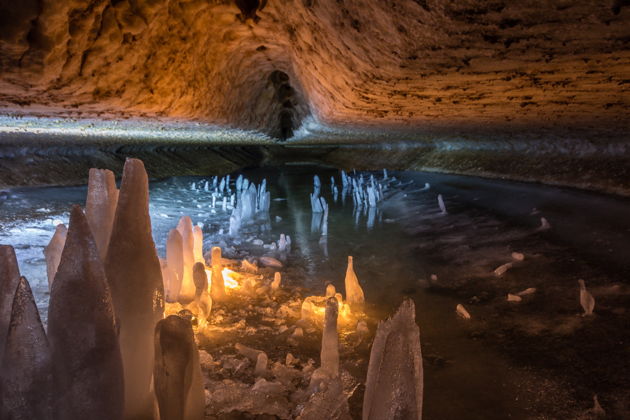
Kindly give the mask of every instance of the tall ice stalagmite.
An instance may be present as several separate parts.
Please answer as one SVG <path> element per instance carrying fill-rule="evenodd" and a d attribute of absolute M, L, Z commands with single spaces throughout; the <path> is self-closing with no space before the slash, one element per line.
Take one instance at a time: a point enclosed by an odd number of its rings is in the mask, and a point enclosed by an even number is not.
<path fill-rule="evenodd" d="M 180 232 L 176 229 L 171 229 L 168 235 L 166 247 L 166 259 L 168 268 L 175 274 L 176 278 L 175 282 L 172 284 L 171 297 L 175 299 L 178 299 L 184 272 L 183 247 L 183 240 Z"/>
<path fill-rule="evenodd" d="M 115 215 L 119 192 L 116 187 L 115 178 L 111 170 L 91 168 L 89 172 L 88 189 L 86 203 L 86 215 L 98 250 L 102 260 L 105 260 Z"/>
<path fill-rule="evenodd" d="M 115 420 L 122 419 L 124 406 L 124 393 L 123 368 L 112 301 L 103 265 L 86 218 L 79 206 L 74 206 L 71 212 L 69 228 L 66 243 L 55 279 L 52 286 L 48 316 L 48 336 L 50 342 L 55 390 L 55 419 L 90 419 Z"/>
<path fill-rule="evenodd" d="M 336 297 L 331 297 L 326 300 L 326 304 L 323 333 L 322 337 L 321 360 L 321 368 L 331 377 L 339 377 L 339 342 L 337 328 L 337 324 L 339 309 L 338 303 Z"/>
<path fill-rule="evenodd" d="M 224 281 L 222 274 L 223 267 L 222 262 L 222 252 L 220 247 L 213 247 L 211 253 L 211 260 L 212 265 L 211 276 L 211 297 L 214 302 L 220 301 L 224 300 L 226 296 L 225 292 Z"/>
<path fill-rule="evenodd" d="M 191 219 L 189 216 L 183 216 L 178 223 L 177 229 L 182 236 L 183 256 L 183 273 L 180 291 L 179 294 L 179 302 L 183 304 L 187 304 L 194 300 L 195 290 L 193 279 L 193 266 L 195 261 L 194 256 L 194 242 L 193 227 Z"/>
<path fill-rule="evenodd" d="M 153 413 L 154 397 L 150 387 L 153 370 L 154 338 L 154 329 L 156 322 L 162 319 L 164 307 L 163 288 L 160 265 L 152 237 L 149 209 L 148 178 L 142 162 L 136 159 L 127 159 L 124 169 L 116 214 L 105 265 L 106 274 L 110 287 L 116 316 L 120 326 L 119 336 L 125 376 L 125 418 L 152 418 Z"/>
<path fill-rule="evenodd" d="M 60 262 L 62 252 L 65 245 L 67 230 L 66 226 L 63 224 L 58 224 L 56 227 L 55 232 L 48 245 L 44 249 L 44 254 L 46 262 L 49 291 L 52 287 L 52 284 Z"/>
<path fill-rule="evenodd" d="M 2 359 L 4 348 L 3 342 L 5 344 L 11 318 L 12 308 L 14 298 L 20 279 L 20 275 L 17 261 L 13 247 L 8 245 L 0 245 L 0 362 Z"/>
<path fill-rule="evenodd" d="M 348 262 L 346 274 L 345 279 L 346 299 L 348 303 L 352 307 L 359 307 L 363 306 L 365 300 L 363 291 L 360 285 L 357 277 L 354 271 L 353 266 L 353 257 L 348 255 Z"/>
<path fill-rule="evenodd" d="M 161 419 L 168 420 L 202 420 L 204 416 L 205 402 L 198 351 L 190 321 L 175 315 L 171 315 L 157 323 L 155 330 L 155 355 L 154 378 L 155 390 Z"/>
<path fill-rule="evenodd" d="M 52 405 L 53 385 L 51 357 L 48 342 L 28 281 L 21 277 L 13 300 L 11 318 L 6 339 L 0 343 L 5 349 L 4 356 L 0 364 L 0 419 L 24 420 L 30 419 L 47 420 L 52 419 Z"/>
<path fill-rule="evenodd" d="M 194 262 L 196 263 L 198 262 L 205 263 L 203 255 L 203 235 L 202 228 L 197 225 L 193 227 L 193 254 Z"/>
<path fill-rule="evenodd" d="M 363 420 L 400 419 L 422 419 L 423 389 L 423 372 L 419 329 L 415 321 L 415 306 L 412 300 L 407 299 L 401 305 L 395 314 L 389 319 L 379 323 L 371 351 L 368 369 L 363 406 Z"/>

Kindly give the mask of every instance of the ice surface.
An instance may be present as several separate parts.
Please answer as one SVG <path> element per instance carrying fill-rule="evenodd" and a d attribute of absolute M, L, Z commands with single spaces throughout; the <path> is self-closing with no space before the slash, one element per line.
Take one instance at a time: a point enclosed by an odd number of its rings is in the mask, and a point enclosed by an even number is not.
<path fill-rule="evenodd" d="M 0 342 L 5 354 L 0 362 L 0 419 L 26 420 L 36 419 L 41 420 L 52 420 L 53 384 L 51 356 L 47 338 L 28 282 L 25 278 L 21 276 L 11 307 L 11 317 L 6 337 Z"/>
<path fill-rule="evenodd" d="M 160 265 L 152 237 L 151 224 L 148 205 L 148 178 L 142 162 L 135 159 L 127 159 L 124 168 L 117 209 L 105 266 L 106 275 L 109 282 L 116 315 L 120 325 L 120 345 L 125 371 L 125 417 L 130 418 L 147 416 L 152 416 L 154 400 L 150 387 L 153 370 L 154 325 L 163 317 L 164 305 L 164 293 Z"/>
<path fill-rule="evenodd" d="M 122 419 L 124 407 L 124 389 L 128 385 L 123 380 L 123 366 L 111 296 L 102 262 L 87 220 L 79 206 L 73 206 L 67 237 L 60 264 L 52 286 L 48 316 L 48 334 L 52 355 L 55 395 L 56 417 L 62 419 Z M 121 336 L 126 320 L 121 312 L 116 312 L 121 321 Z M 140 359 L 146 359 L 150 355 L 142 354 Z M 114 235 L 112 244 L 117 243 Z M 142 343 L 136 340 L 135 345 Z"/>
<path fill-rule="evenodd" d="M 11 319 L 12 308 L 15 295 L 20 279 L 20 274 L 17 261 L 13 247 L 6 245 L 0 245 L 0 343 L 5 343 L 7 336 Z M 2 360 L 4 345 L 0 344 L 0 361 Z"/>
<path fill-rule="evenodd" d="M 371 350 L 363 404 L 363 420 L 402 419 L 422 419 L 423 391 L 423 371 L 419 329 L 415 321 L 415 306 L 412 300 L 406 299 L 391 318 L 379 323 Z"/>
<path fill-rule="evenodd" d="M 158 402 L 160 418 L 166 420 L 199 420 L 204 418 L 205 399 L 198 351 L 190 321 L 175 315 L 171 315 L 158 322 L 155 328 L 155 364 L 153 373 L 155 394 Z"/>
<path fill-rule="evenodd" d="M 339 310 L 337 299 L 333 297 L 327 298 L 324 320 L 324 326 L 322 338 L 322 343 L 320 356 L 321 358 L 321 367 L 328 375 L 331 378 L 339 376 L 339 341 L 337 327 L 337 321 Z"/>
<path fill-rule="evenodd" d="M 583 279 L 578 280 L 580 288 L 580 303 L 584 311 L 583 316 L 588 316 L 592 315 L 595 305 L 595 300 L 591 293 L 587 290 Z"/>
<path fill-rule="evenodd" d="M 111 170 L 91 168 L 89 172 L 88 187 L 86 202 L 86 215 L 102 260 L 105 260 L 115 215 L 119 192 L 116 187 L 115 176 Z"/>
<path fill-rule="evenodd" d="M 56 226 L 55 232 L 49 243 L 44 249 L 44 254 L 46 262 L 48 283 L 50 291 L 60 261 L 62 252 L 66 241 L 67 229 L 63 223 Z M 99 253 L 101 256 L 102 259 L 102 254 Z"/>
<path fill-rule="evenodd" d="M 353 257 L 349 255 L 345 279 L 346 300 L 351 307 L 353 306 L 360 307 L 364 304 L 365 300 L 363 291 L 359 283 L 359 281 L 354 271 L 353 266 Z"/>

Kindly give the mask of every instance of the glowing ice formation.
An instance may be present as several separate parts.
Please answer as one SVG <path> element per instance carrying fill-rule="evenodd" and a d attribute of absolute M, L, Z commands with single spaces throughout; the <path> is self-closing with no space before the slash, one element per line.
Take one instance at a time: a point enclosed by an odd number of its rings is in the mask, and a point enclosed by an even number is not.
<path fill-rule="evenodd" d="M 51 289 L 53 280 L 58 268 L 60 261 L 62 252 L 65 245 L 67 230 L 66 226 L 63 223 L 56 226 L 55 232 L 48 245 L 44 249 L 44 254 L 46 262 L 49 290 Z"/>
<path fill-rule="evenodd" d="M 5 343 L 11 319 L 12 307 L 16 289 L 20 281 L 20 274 L 17 261 L 13 247 L 6 245 L 0 245 L 0 343 Z M 4 345 L 0 345 L 0 362 L 1 362 L 4 350 Z"/>
<path fill-rule="evenodd" d="M 170 277 L 169 288 L 165 290 L 165 296 L 167 300 L 172 303 L 178 300 L 184 273 L 183 244 L 182 234 L 176 229 L 171 229 L 168 235 L 166 247 L 166 263 L 169 271 L 173 273 L 173 277 Z"/>
<path fill-rule="evenodd" d="M 193 258 L 195 263 L 205 263 L 203 255 L 203 234 L 201 226 L 193 226 Z"/>
<path fill-rule="evenodd" d="M 337 321 L 339 310 L 337 299 L 331 297 L 326 300 L 326 306 L 324 320 L 324 326 L 322 338 L 321 355 L 321 368 L 332 378 L 339 376 L 339 342 L 337 328 Z"/>
<path fill-rule="evenodd" d="M 353 264 L 353 257 L 349 255 L 345 279 L 346 300 L 351 307 L 360 307 L 364 304 L 365 300 L 363 291 L 359 283 L 359 281 L 354 271 Z"/>
<path fill-rule="evenodd" d="M 48 420 L 52 419 L 53 388 L 52 361 L 48 341 L 28 281 L 21 276 L 16 290 L 12 294 L 13 300 L 10 306 L 11 315 L 6 338 L 1 341 L 4 351 L 4 355 L 0 361 L 0 419 L 35 419 Z"/>
<path fill-rule="evenodd" d="M 119 192 L 116 186 L 114 174 L 111 170 L 91 168 L 89 172 L 88 187 L 86 202 L 86 216 L 90 225 L 99 254 L 104 262 L 106 255 L 113 225 Z"/>
<path fill-rule="evenodd" d="M 67 237 L 60 264 L 52 286 L 48 316 L 48 336 L 52 352 L 52 361 L 55 391 L 55 403 L 56 419 L 121 419 L 125 405 L 124 390 L 132 383 L 130 379 L 123 379 L 123 363 L 110 291 L 101 259 L 86 218 L 79 206 L 73 206 Z M 121 322 L 121 338 L 129 326 L 118 305 L 115 311 Z M 130 343 L 136 352 L 142 338 L 138 333 Z M 142 360 L 150 358 L 147 354 L 139 354 Z M 145 385 L 150 386 L 150 375 Z M 134 280 L 127 276 L 124 280 Z M 115 234 L 113 244 L 117 243 Z M 140 373 L 131 369 L 134 374 Z M 152 324 L 146 326 L 152 328 Z"/>
<path fill-rule="evenodd" d="M 150 386 L 153 370 L 154 325 L 163 317 L 164 303 L 164 293 L 160 265 L 152 237 L 148 203 L 148 178 L 142 162 L 136 159 L 127 159 L 124 168 L 115 219 L 105 265 L 106 275 L 109 282 L 116 315 L 120 323 L 120 332 L 119 336 L 125 376 L 125 418 L 149 417 L 153 414 L 154 396 Z"/>
<path fill-rule="evenodd" d="M 211 277 L 211 297 L 213 301 L 218 302 L 222 301 L 226 299 L 224 280 L 223 275 L 222 252 L 220 247 L 213 247 L 211 251 L 212 266 Z"/>
<path fill-rule="evenodd" d="M 586 289 L 585 283 L 583 279 L 578 280 L 580 289 L 580 303 L 584 311 L 583 316 L 592 316 L 595 305 L 595 300 L 591 293 Z"/>
<path fill-rule="evenodd" d="M 155 393 L 159 409 L 159 418 L 171 420 L 198 420 L 204 418 L 205 401 L 199 355 L 190 321 L 175 315 L 171 315 L 157 323 L 155 330 L 155 364 L 153 370 Z"/>
<path fill-rule="evenodd" d="M 422 419 L 423 393 L 423 371 L 419 329 L 415 321 L 415 306 L 412 300 L 406 299 L 391 318 L 379 323 L 372 346 L 369 363 L 363 405 L 363 420 L 400 419 L 414 419 L 418 420 Z"/>
<path fill-rule="evenodd" d="M 278 290 L 280 288 L 281 284 L 281 273 L 279 272 L 275 272 L 274 275 L 274 279 L 272 283 L 271 284 L 271 290 L 274 291 Z"/>

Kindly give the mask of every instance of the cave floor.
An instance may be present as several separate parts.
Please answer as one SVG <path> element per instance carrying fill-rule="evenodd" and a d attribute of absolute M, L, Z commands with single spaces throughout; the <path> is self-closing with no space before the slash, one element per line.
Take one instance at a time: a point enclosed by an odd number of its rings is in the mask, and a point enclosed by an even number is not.
<path fill-rule="evenodd" d="M 575 190 L 478 178 L 413 172 L 391 172 L 404 183 L 391 191 L 375 212 L 354 212 L 351 196 L 334 203 L 328 182 L 332 174 L 340 184 L 339 171 L 315 166 L 297 165 L 247 170 L 243 174 L 256 183 L 266 177 L 272 200 L 269 220 L 255 226 L 235 239 L 226 235 L 230 211 L 210 207 L 211 200 L 203 187 L 208 177 L 179 177 L 151 182 L 151 213 L 157 252 L 164 257 L 166 236 L 182 215 L 190 215 L 194 223 L 203 222 L 204 249 L 220 244 L 229 258 L 263 255 L 265 250 L 252 242 L 257 237 L 268 243 L 283 233 L 291 235 L 294 245 L 283 270 L 283 283 L 309 294 L 323 294 L 327 281 L 342 291 L 347 255 L 354 255 L 355 269 L 366 294 L 368 325 L 373 335 L 377 322 L 391 314 L 405 296 L 415 300 L 424 361 L 424 419 L 560 419 L 588 418 L 594 394 L 612 419 L 630 416 L 630 379 L 627 362 L 630 351 L 630 284 L 630 247 L 627 239 L 630 232 L 630 200 Z M 67 223 L 70 203 L 84 204 L 86 186 L 17 188 L 4 191 L 0 205 L 0 242 L 15 246 L 22 273 L 30 282 L 45 323 L 48 295 L 43 250 L 59 221 Z M 261 335 L 231 334 L 200 343 L 215 359 L 231 351 L 236 340 L 268 352 L 270 360 L 283 360 L 287 352 L 319 361 L 319 335 L 308 337 L 298 346 L 287 344 L 286 338 L 272 331 Z M 314 173 L 322 179 L 322 192 L 330 204 L 328 241 L 322 244 L 316 221 L 312 220 L 309 198 Z M 359 383 L 364 382 L 370 350 L 367 346 L 350 348 L 342 336 L 341 364 Z M 596 300 L 594 316 L 582 318 L 577 280 L 583 278 Z M 349 401 L 353 417 L 360 418 L 363 387 L 361 383 Z M 506 302 L 506 295 L 534 287 L 537 291 L 516 303 Z M 454 308 L 461 303 L 469 310 L 472 320 L 459 319 Z M 495 268 L 512 261 L 514 266 L 501 276 L 494 275 Z M 435 197 L 442 193 L 449 214 L 441 214 Z M 544 232 L 537 229 L 543 216 L 553 226 Z M 512 252 L 523 253 L 524 261 L 513 261 Z M 432 184 L 430 190 L 422 191 L 425 182 Z"/>

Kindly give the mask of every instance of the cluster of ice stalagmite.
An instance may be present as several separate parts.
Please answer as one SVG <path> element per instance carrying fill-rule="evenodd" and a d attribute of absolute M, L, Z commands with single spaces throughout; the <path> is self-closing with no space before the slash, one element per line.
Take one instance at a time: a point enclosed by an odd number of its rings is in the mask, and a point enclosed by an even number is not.
<path fill-rule="evenodd" d="M 229 233 L 232 236 L 236 236 L 242 227 L 251 224 L 257 219 L 268 218 L 271 199 L 270 193 L 267 189 L 266 178 L 258 186 L 239 176 L 236 182 L 236 203 L 230 216 Z"/>

